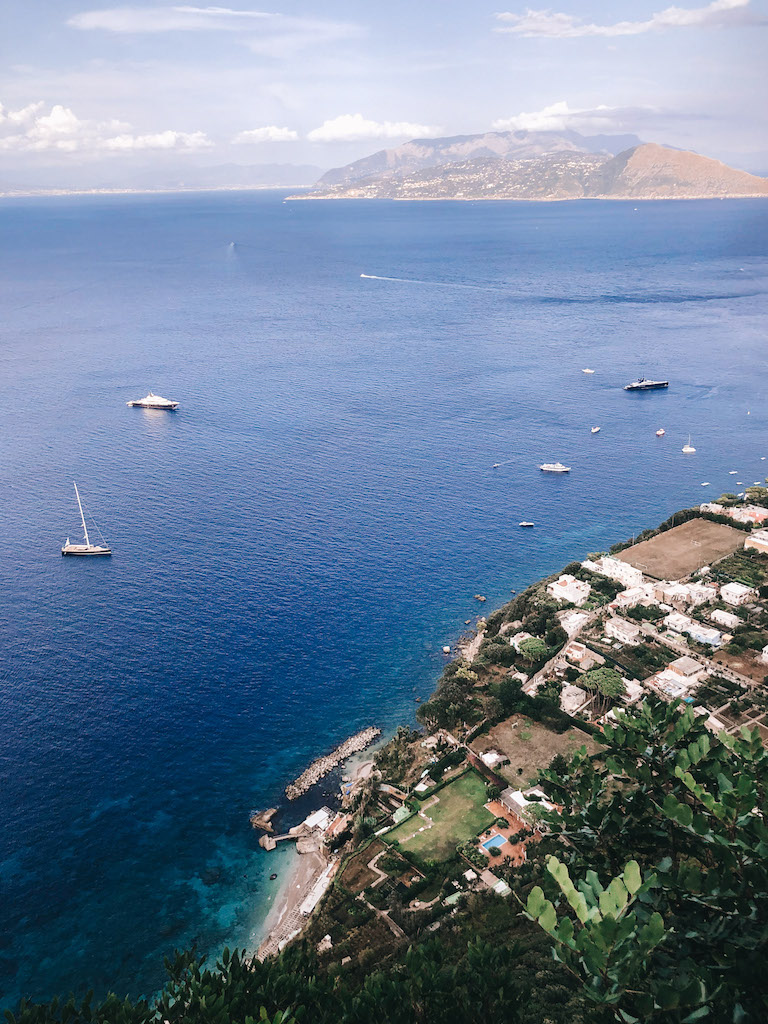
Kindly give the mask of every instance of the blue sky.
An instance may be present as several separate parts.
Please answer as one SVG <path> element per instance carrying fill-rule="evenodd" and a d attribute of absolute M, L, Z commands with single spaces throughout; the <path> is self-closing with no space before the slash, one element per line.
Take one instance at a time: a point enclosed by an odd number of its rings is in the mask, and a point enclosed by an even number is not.
<path fill-rule="evenodd" d="M 768 166 L 765 53 L 768 39 L 768 0 L 683 0 L 673 8 L 651 0 L 538 3 L 437 0 L 387 0 L 386 5 L 330 0 L 322 4 L 284 0 L 262 7 L 255 3 L 138 2 L 120 5 L 83 0 L 3 0 L 0 17 L 0 170 L 59 164 L 71 168 L 95 163 L 145 166 L 154 159 L 199 163 L 309 163 L 328 168 L 416 136 L 472 133 L 497 128 L 573 128 L 585 132 L 635 132 L 643 138 L 693 149 L 756 170 Z"/>

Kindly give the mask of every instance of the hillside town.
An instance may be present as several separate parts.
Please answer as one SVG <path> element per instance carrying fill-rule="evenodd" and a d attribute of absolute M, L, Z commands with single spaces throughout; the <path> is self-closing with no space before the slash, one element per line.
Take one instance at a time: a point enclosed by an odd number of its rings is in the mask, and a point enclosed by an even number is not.
<path fill-rule="evenodd" d="M 424 732 L 402 727 L 392 740 L 355 766 L 343 780 L 338 811 L 323 806 L 281 837 L 265 833 L 260 843 L 269 850 L 282 840 L 293 840 L 311 865 L 276 919 L 259 955 L 274 953 L 302 934 L 328 963 L 362 966 L 425 929 L 437 930 L 476 893 L 489 890 L 505 899 L 523 883 L 532 846 L 547 838 L 551 816 L 560 813 L 546 783 L 546 772 L 564 772 L 573 756 L 594 757 L 607 725 L 616 725 L 619 711 L 647 700 L 689 706 L 711 732 L 737 734 L 745 726 L 756 730 L 768 745 L 768 533 L 768 508 L 731 499 L 680 513 L 633 543 L 594 553 L 530 588 L 478 623 L 476 634 L 447 666 L 435 694 L 417 710 Z"/>

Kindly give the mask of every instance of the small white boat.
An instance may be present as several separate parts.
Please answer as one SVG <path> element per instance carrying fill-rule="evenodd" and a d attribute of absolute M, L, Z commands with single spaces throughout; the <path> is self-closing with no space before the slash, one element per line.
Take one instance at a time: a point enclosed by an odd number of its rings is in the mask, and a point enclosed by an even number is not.
<path fill-rule="evenodd" d="M 497 463 L 495 465 L 494 463 L 492 468 L 494 468 L 495 469 L 500 467 L 501 464 Z"/>
<path fill-rule="evenodd" d="M 691 437 L 689 434 L 689 438 L 687 444 L 682 447 L 681 451 L 686 454 L 691 453 L 695 453 L 696 451 L 695 447 L 692 446 L 691 441 Z"/>
<path fill-rule="evenodd" d="M 581 371 L 586 374 L 594 374 L 594 369 L 586 368 L 585 368 Z"/>
<path fill-rule="evenodd" d="M 739 486 L 743 485 L 743 482 L 741 481 L 736 481 L 736 485 L 740 485 Z"/>
<path fill-rule="evenodd" d="M 179 403 L 154 394 L 150 391 L 146 397 L 142 399 L 129 401 L 125 404 L 130 407 L 137 407 L 150 409 L 169 410 L 174 410 L 178 408 Z"/>
<path fill-rule="evenodd" d="M 76 483 L 75 482 L 74 487 L 81 517 L 85 543 L 75 544 L 71 543 L 69 537 L 61 550 L 62 555 L 77 556 L 110 556 L 112 553 L 110 548 L 104 542 L 104 546 L 91 544 L 84 515 L 82 504 Z"/>
<path fill-rule="evenodd" d="M 729 471 L 729 475 L 736 475 L 737 473 L 737 471 Z"/>
<path fill-rule="evenodd" d="M 761 461 L 765 461 L 766 459 L 765 455 L 764 457 L 761 457 Z"/>
<path fill-rule="evenodd" d="M 600 431 L 601 428 L 599 426 L 595 426 L 591 428 L 591 434 L 595 434 Z"/>
<path fill-rule="evenodd" d="M 656 435 L 657 437 L 661 437 L 665 435 L 665 431 L 662 427 L 656 431 Z"/>
<path fill-rule="evenodd" d="M 565 473 L 570 472 L 571 467 L 568 467 L 559 462 L 551 464 L 541 464 L 538 468 L 542 471 L 556 473 Z"/>
<path fill-rule="evenodd" d="M 520 527 L 526 528 L 530 528 L 534 527 L 535 524 L 533 522 L 525 521 L 521 521 L 519 524 Z"/>
<path fill-rule="evenodd" d="M 701 485 L 701 486 L 706 487 L 711 485 L 710 482 L 703 482 Z"/>

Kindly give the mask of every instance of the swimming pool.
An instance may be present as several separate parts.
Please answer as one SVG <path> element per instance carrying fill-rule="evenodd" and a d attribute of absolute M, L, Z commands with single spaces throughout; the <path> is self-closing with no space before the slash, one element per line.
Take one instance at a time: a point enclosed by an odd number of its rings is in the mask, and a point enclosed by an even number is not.
<path fill-rule="evenodd" d="M 487 850 L 502 846 L 506 841 L 505 837 L 497 834 L 493 836 L 489 839 L 482 843 L 482 847 Z"/>

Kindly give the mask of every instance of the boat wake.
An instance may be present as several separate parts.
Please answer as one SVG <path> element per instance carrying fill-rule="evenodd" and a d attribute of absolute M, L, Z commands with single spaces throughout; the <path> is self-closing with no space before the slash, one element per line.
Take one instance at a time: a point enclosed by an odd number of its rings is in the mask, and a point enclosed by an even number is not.
<path fill-rule="evenodd" d="M 359 278 L 366 279 L 438 287 L 447 288 L 477 290 L 498 292 L 503 289 L 490 286 L 466 284 L 451 282 L 443 282 L 418 279 L 406 279 L 395 277 L 384 276 L 361 273 Z"/>

